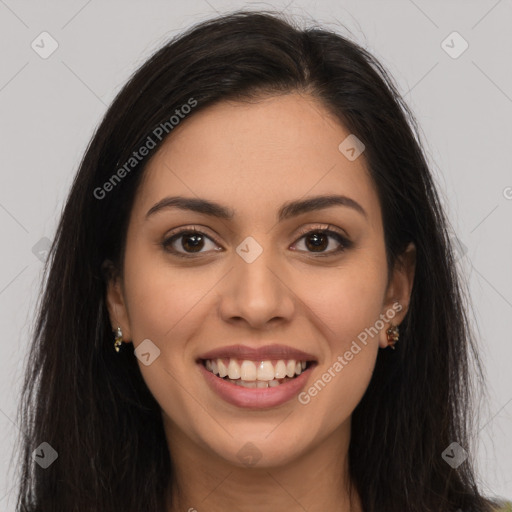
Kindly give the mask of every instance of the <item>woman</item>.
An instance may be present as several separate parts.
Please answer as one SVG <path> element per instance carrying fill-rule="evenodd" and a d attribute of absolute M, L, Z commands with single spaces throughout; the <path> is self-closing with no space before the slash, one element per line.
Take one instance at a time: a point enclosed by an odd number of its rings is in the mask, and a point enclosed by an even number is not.
<path fill-rule="evenodd" d="M 23 447 L 19 510 L 188 511 L 347 511 L 495 511 L 500 504 L 483 496 L 476 486 L 469 447 L 470 357 L 476 348 L 468 326 L 443 211 L 418 140 L 415 122 L 384 69 L 362 48 L 336 34 L 314 28 L 303 31 L 273 14 L 237 12 L 200 24 L 166 45 L 138 70 L 111 105 L 87 149 L 64 210 L 53 245 L 20 412 L 28 436 Z"/>

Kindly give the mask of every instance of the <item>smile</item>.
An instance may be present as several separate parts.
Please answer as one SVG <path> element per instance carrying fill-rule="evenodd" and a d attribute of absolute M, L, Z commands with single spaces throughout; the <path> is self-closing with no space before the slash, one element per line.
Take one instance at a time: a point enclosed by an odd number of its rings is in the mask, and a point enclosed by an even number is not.
<path fill-rule="evenodd" d="M 280 385 L 295 378 L 308 368 L 308 362 L 293 359 L 283 360 L 274 360 L 254 361 L 246 359 L 242 360 L 235 358 L 204 359 L 203 364 L 208 371 L 221 378 L 233 384 L 247 388 L 262 388 L 275 387 Z"/>

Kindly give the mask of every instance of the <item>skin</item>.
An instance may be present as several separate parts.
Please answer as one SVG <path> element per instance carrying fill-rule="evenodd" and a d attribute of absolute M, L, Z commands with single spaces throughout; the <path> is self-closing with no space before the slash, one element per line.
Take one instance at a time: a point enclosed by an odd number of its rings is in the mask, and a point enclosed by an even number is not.
<path fill-rule="evenodd" d="M 314 354 L 319 364 L 311 373 L 306 389 L 342 356 L 361 332 L 371 326 L 397 302 L 403 307 L 391 321 L 399 325 L 406 313 L 414 277 L 415 247 L 410 245 L 388 279 L 380 202 L 362 156 L 350 162 L 337 147 L 350 133 L 313 97 L 296 93 L 239 103 L 223 102 L 193 114 L 176 127 L 149 164 L 130 215 L 123 272 L 108 284 L 107 303 L 113 328 L 121 326 L 124 340 L 137 347 L 147 337 L 160 349 L 160 356 L 148 367 L 137 360 L 146 383 L 160 405 L 175 476 L 170 486 L 175 498 L 168 511 L 205 510 L 213 512 L 231 509 L 254 512 L 273 510 L 323 512 L 362 511 L 357 491 L 349 499 L 348 452 L 351 414 L 367 389 L 379 349 L 387 348 L 386 325 L 361 350 L 306 406 L 295 398 L 277 407 L 248 411 L 225 402 L 209 388 L 196 363 L 198 356 L 212 349 L 237 343 L 261 346 L 277 342 Z M 174 208 L 164 209 L 145 219 L 146 211 L 169 194 L 211 199 L 236 211 L 232 221 Z M 367 217 L 346 206 L 333 206 L 277 222 L 277 209 L 287 201 L 334 193 L 350 197 L 363 207 Z M 174 256 L 160 245 L 174 228 L 192 225 L 207 235 L 200 253 L 192 253 L 190 259 Z M 311 236 L 298 235 L 298 228 L 318 229 L 318 225 L 329 224 L 354 243 L 342 253 L 333 253 L 341 244 L 334 238 L 328 238 L 321 250 L 332 255 L 323 258 L 311 248 Z M 247 263 L 235 250 L 248 235 L 256 239 L 264 251 L 253 263 Z M 262 456 L 254 468 L 246 466 L 236 454 L 250 441 Z M 176 239 L 172 247 L 187 255 L 187 236 Z"/>

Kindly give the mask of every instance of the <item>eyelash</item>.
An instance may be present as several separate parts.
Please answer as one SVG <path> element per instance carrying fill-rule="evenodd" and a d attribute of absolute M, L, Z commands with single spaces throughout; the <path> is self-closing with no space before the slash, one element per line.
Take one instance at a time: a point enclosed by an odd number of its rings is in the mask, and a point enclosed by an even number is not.
<path fill-rule="evenodd" d="M 304 229 L 299 232 L 297 242 L 303 238 L 310 234 L 319 233 L 325 234 L 337 240 L 340 245 L 337 249 L 328 252 L 318 253 L 307 251 L 298 251 L 301 252 L 308 252 L 316 257 L 327 257 L 339 254 L 352 247 L 353 243 L 337 231 L 332 230 L 330 225 L 324 225 L 311 229 Z M 218 245 L 217 241 L 194 227 L 184 227 L 173 233 L 169 236 L 165 238 L 161 244 L 164 250 L 179 257 L 188 258 L 193 258 L 205 253 L 184 253 L 177 251 L 171 247 L 172 243 L 181 236 L 188 234 L 199 234 L 209 239 Z"/>

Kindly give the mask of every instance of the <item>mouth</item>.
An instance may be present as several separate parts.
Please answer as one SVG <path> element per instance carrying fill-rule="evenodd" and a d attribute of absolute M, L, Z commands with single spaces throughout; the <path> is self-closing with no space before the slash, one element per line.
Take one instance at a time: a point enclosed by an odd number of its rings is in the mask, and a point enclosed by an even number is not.
<path fill-rule="evenodd" d="M 306 372 L 316 365 L 316 361 L 312 360 L 287 359 L 265 360 L 255 360 L 235 358 L 227 358 L 200 359 L 199 362 L 206 370 L 217 377 L 234 385 L 249 389 L 258 389 L 275 388 L 294 380 L 302 374 Z"/>
<path fill-rule="evenodd" d="M 306 385 L 311 375 L 313 369 L 318 363 L 314 355 L 289 346 L 277 344 L 254 347 L 240 344 L 220 347 L 202 354 L 196 360 L 197 366 L 206 383 L 215 394 L 226 402 L 241 408 L 252 409 L 266 409 L 279 406 L 288 402 L 298 395 Z"/>

